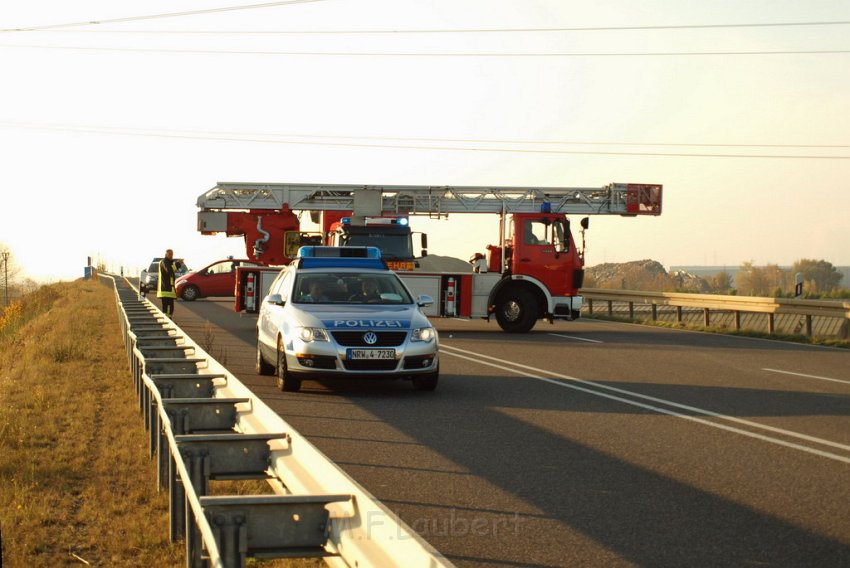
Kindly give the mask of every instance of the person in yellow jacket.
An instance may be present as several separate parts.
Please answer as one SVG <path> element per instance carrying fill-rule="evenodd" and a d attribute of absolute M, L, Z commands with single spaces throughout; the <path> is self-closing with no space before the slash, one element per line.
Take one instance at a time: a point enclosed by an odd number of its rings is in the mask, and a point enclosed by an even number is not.
<path fill-rule="evenodd" d="M 165 253 L 165 257 L 159 262 L 158 270 L 157 297 L 161 299 L 162 305 L 162 311 L 170 318 L 172 318 L 176 296 L 175 279 L 175 272 L 182 266 L 180 262 L 173 259 L 173 250 L 169 249 Z"/>

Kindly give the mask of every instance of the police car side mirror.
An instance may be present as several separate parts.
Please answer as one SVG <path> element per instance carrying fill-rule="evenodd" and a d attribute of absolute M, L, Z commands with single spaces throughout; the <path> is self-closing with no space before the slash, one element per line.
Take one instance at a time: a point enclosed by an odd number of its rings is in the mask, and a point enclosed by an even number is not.
<path fill-rule="evenodd" d="M 416 302 L 419 307 L 425 307 L 433 305 L 434 301 L 432 297 L 428 295 L 421 295 L 417 298 Z"/>
<path fill-rule="evenodd" d="M 281 306 L 285 305 L 286 301 L 280 294 L 271 294 L 268 298 L 268 303 Z"/>

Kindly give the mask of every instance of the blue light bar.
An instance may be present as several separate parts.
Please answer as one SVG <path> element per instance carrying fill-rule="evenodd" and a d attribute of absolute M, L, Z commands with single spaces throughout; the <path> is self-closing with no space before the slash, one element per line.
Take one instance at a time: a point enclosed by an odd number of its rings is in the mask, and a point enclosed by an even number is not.
<path fill-rule="evenodd" d="M 400 225 L 404 226 L 408 225 L 409 221 L 409 219 L 405 217 L 401 217 L 397 219 L 397 223 Z"/>
<path fill-rule="evenodd" d="M 342 217 L 339 221 L 343 224 L 350 224 L 351 222 L 351 218 L 349 217 Z"/>
<path fill-rule="evenodd" d="M 380 250 L 376 247 L 338 247 L 316 246 L 304 246 L 299 248 L 298 255 L 298 267 L 303 269 L 316 268 L 347 268 L 378 269 L 389 270 L 382 258 Z"/>
<path fill-rule="evenodd" d="M 380 249 L 376 247 L 341 247 L 319 246 L 303 246 L 298 249 L 297 258 L 357 258 L 382 259 Z"/>

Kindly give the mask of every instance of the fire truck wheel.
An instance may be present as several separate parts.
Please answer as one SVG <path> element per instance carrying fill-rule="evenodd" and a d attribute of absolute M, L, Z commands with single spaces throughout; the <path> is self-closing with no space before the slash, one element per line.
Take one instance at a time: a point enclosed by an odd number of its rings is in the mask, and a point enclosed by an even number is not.
<path fill-rule="evenodd" d="M 275 366 L 266 362 L 262 356 L 260 350 L 259 340 L 258 339 L 257 346 L 256 373 L 260 375 L 270 376 L 275 375 L 276 370 Z"/>
<path fill-rule="evenodd" d="M 438 384 L 439 374 L 439 370 L 434 371 L 434 372 L 426 374 L 414 376 L 412 380 L 415 389 L 421 391 L 431 391 L 435 390 Z"/>
<path fill-rule="evenodd" d="M 300 390 L 301 386 L 301 379 L 294 377 L 287 367 L 285 353 L 282 338 L 279 337 L 277 351 L 277 386 L 281 391 L 290 392 L 296 392 Z"/>
<path fill-rule="evenodd" d="M 511 333 L 526 333 L 534 327 L 537 317 L 537 307 L 533 295 L 529 292 L 520 288 L 511 288 L 501 294 L 497 303 L 495 313 L 498 324 L 505 331 Z"/>
<path fill-rule="evenodd" d="M 183 290 L 181 294 L 182 299 L 186 301 L 193 301 L 200 297 L 200 293 L 198 288 L 193 285 L 187 285 Z"/>

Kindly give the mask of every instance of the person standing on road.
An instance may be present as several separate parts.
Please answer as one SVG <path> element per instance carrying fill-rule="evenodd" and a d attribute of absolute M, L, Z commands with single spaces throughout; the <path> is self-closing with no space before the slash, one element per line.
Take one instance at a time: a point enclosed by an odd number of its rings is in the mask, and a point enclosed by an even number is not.
<path fill-rule="evenodd" d="M 181 266 L 180 261 L 173 260 L 173 251 L 169 249 L 165 251 L 165 256 L 160 262 L 158 266 L 158 274 L 157 297 L 161 299 L 163 312 L 171 319 L 174 311 L 174 303 L 176 298 L 175 277 L 175 273 Z"/>

